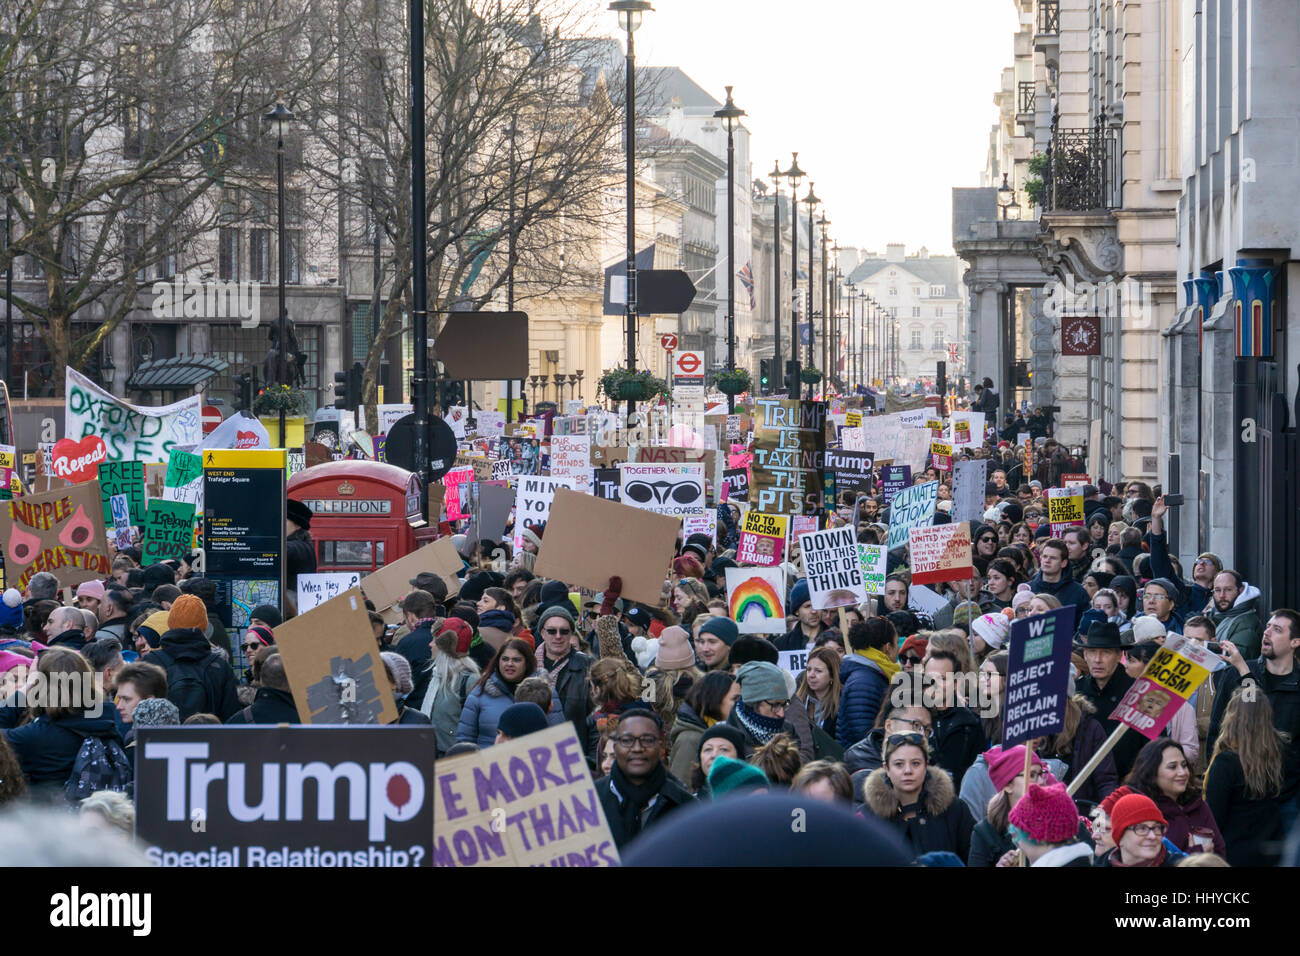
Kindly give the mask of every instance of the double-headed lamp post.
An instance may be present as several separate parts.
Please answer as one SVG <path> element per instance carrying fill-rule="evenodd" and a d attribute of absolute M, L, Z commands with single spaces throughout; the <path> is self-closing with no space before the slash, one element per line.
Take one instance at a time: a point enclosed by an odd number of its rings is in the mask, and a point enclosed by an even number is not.
<path fill-rule="evenodd" d="M 635 65 L 634 34 L 640 26 L 644 13 L 654 10 L 648 0 L 614 0 L 607 9 L 617 13 L 619 24 L 626 34 L 625 82 L 626 88 L 625 124 L 626 200 L 626 261 L 625 265 L 626 285 L 626 368 L 634 372 L 636 365 L 637 315 L 637 288 L 635 210 Z M 631 416 L 635 406 L 634 400 L 628 399 L 627 412 Z"/>
<path fill-rule="evenodd" d="M 13 373 L 12 354 L 14 343 L 12 320 L 12 283 L 14 260 L 11 250 L 12 242 L 12 208 L 13 196 L 18 184 L 18 160 L 7 154 L 0 165 L 0 181 L 5 197 L 5 252 L 10 255 L 5 274 L 6 313 L 4 379 L 7 386 L 13 388 Z"/>
<path fill-rule="evenodd" d="M 284 162 L 284 136 L 295 116 L 278 100 L 275 107 L 265 114 L 265 120 L 275 128 L 277 139 L 277 215 L 278 237 L 278 324 L 277 373 L 280 385 L 288 384 L 287 359 L 287 320 L 286 297 L 287 265 L 285 219 Z M 279 436 L 282 447 L 288 448 L 286 433 L 286 411 L 281 403 L 279 414 Z"/>
<path fill-rule="evenodd" d="M 792 206 L 792 244 L 791 267 L 792 281 L 791 296 L 792 308 L 791 353 L 792 369 L 798 370 L 798 320 L 799 316 L 798 301 L 798 203 L 797 188 L 805 174 L 797 162 L 797 152 L 793 152 L 791 166 L 784 174 L 790 187 Z M 800 385 L 799 378 L 796 374 L 791 377 L 788 390 L 788 398 L 796 400 L 800 398 Z"/>
<path fill-rule="evenodd" d="M 735 220 L 734 197 L 734 129 L 746 112 L 735 105 L 732 96 L 732 86 L 726 86 L 726 102 L 723 107 L 715 112 L 713 116 L 722 120 L 727 130 L 727 267 L 728 271 L 727 292 L 727 370 L 735 370 L 735 289 L 734 230 Z M 734 411 L 735 396 L 728 393 L 728 411 Z"/>
<path fill-rule="evenodd" d="M 769 175 L 774 183 L 773 248 L 773 287 L 774 291 L 773 342 L 773 362 L 772 375 L 779 375 L 783 369 L 781 351 L 781 305 L 783 296 L 781 278 L 781 248 L 783 240 L 781 233 L 780 201 L 781 197 L 780 189 L 781 181 L 784 176 L 777 159 L 774 163 L 774 169 Z"/>
<path fill-rule="evenodd" d="M 814 184 L 811 180 L 809 190 L 804 200 L 808 208 L 808 263 L 807 310 L 809 333 L 807 348 L 807 362 L 810 367 L 814 367 L 814 335 L 813 328 L 814 282 L 815 273 L 814 260 L 814 209 L 822 201 L 815 195 Z M 813 385 L 809 382 L 807 397 L 810 401 L 813 396 Z M 826 370 L 822 370 L 824 376 Z"/>

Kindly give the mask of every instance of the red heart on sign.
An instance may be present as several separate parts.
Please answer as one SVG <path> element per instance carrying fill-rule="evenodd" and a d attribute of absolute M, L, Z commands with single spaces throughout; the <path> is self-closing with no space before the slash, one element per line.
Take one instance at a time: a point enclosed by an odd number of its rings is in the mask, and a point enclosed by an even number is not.
<path fill-rule="evenodd" d="M 102 439 L 92 435 L 77 441 L 65 438 L 57 442 L 52 449 L 52 459 L 53 476 L 77 483 L 88 481 L 97 478 L 98 464 L 107 460 L 107 448 Z"/>
<path fill-rule="evenodd" d="M 256 433 L 249 431 L 237 431 L 235 447 L 238 449 L 248 449 L 257 447 L 259 440 Z"/>

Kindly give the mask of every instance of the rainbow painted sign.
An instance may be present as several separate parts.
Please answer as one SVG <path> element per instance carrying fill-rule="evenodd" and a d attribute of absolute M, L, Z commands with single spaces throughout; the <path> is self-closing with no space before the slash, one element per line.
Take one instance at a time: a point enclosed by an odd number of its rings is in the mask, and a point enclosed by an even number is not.
<path fill-rule="evenodd" d="M 746 568 L 726 568 L 726 578 L 729 612 L 742 634 L 784 634 L 787 629 L 785 609 L 785 572 L 780 568 Z"/>

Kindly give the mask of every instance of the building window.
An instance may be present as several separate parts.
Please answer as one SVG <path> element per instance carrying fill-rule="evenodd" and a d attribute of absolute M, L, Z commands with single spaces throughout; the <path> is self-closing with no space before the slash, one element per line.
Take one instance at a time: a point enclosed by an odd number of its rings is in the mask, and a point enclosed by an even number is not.
<path fill-rule="evenodd" d="M 252 229 L 249 235 L 249 276 L 251 280 L 261 282 L 270 282 L 270 229 Z"/>
<path fill-rule="evenodd" d="M 897 287 L 893 286 L 889 286 L 888 293 L 890 297 L 897 297 L 898 293 Z"/>
<path fill-rule="evenodd" d="M 286 282 L 292 284 L 301 284 L 302 280 L 301 246 L 302 240 L 301 230 L 294 229 L 285 231 L 286 249 Z"/>
<path fill-rule="evenodd" d="M 912 318 L 920 318 L 921 314 L 921 310 L 919 306 L 912 306 Z"/>
<path fill-rule="evenodd" d="M 240 264 L 239 260 L 240 244 L 240 230 L 236 227 L 221 227 L 219 235 L 218 266 L 218 275 L 220 279 L 238 281 L 240 277 Z"/>
<path fill-rule="evenodd" d="M 921 286 L 912 286 L 912 295 L 919 298 L 921 294 Z"/>
<path fill-rule="evenodd" d="M 945 287 L 940 285 L 941 286 L 930 286 L 930 297 L 943 297 L 945 292 Z"/>
<path fill-rule="evenodd" d="M 213 378 L 204 391 L 209 394 L 237 396 L 233 382 L 235 376 L 255 368 L 259 383 L 263 382 L 262 365 L 270 347 L 265 326 L 245 330 L 239 323 L 214 323 L 209 326 L 209 352 L 211 356 L 229 362 L 229 368 Z M 320 348 L 322 332 L 319 326 L 295 324 L 295 333 L 299 344 L 307 356 L 304 372 L 304 389 L 313 399 L 320 394 Z M 308 411 L 309 419 L 314 412 L 314 408 Z"/>
<path fill-rule="evenodd" d="M 915 327 L 911 329 L 911 339 L 909 347 L 912 350 L 922 350 L 922 330 Z"/>
<path fill-rule="evenodd" d="M 932 348 L 935 350 L 941 350 L 945 349 L 945 330 L 942 326 L 933 328 L 933 343 Z"/>
<path fill-rule="evenodd" d="M 944 308 L 941 306 L 936 306 L 934 312 L 935 318 L 942 318 L 944 314 Z"/>

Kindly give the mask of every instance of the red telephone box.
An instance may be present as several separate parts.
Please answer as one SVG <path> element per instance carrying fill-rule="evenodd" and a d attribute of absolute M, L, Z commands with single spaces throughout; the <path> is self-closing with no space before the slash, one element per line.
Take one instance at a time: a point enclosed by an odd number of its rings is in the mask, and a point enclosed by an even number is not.
<path fill-rule="evenodd" d="M 306 504 L 313 512 L 311 535 L 316 544 L 318 571 L 357 571 L 369 573 L 412 552 L 428 537 L 436 535 L 436 528 L 421 534 L 408 522 L 408 504 L 412 493 L 419 502 L 420 480 L 415 474 L 393 465 L 365 460 L 344 460 L 315 465 L 293 475 L 288 482 L 289 496 Z"/>

